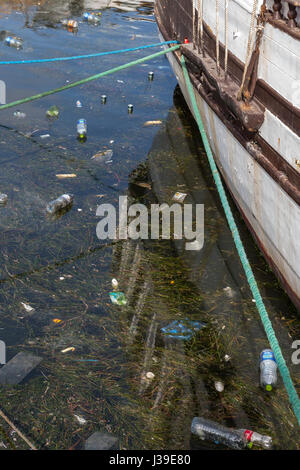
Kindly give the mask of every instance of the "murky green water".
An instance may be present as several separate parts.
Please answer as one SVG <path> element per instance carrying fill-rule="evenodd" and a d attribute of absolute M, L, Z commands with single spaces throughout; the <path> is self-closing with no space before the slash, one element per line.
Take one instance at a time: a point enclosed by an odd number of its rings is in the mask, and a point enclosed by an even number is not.
<path fill-rule="evenodd" d="M 29 351 L 43 357 L 42 363 L 21 385 L 0 388 L 1 408 L 40 449 L 82 448 L 86 439 L 96 430 L 107 430 L 119 436 L 121 449 L 183 449 L 220 448 L 200 441 L 190 435 L 191 419 L 198 414 L 237 428 L 249 428 L 272 436 L 277 449 L 300 449 L 298 427 L 280 377 L 277 390 L 268 397 L 258 387 L 258 361 L 260 350 L 269 346 L 242 272 L 213 183 L 197 130 L 184 103 L 165 57 L 118 74 L 20 107 L 26 118 L 16 119 L 13 108 L 0 115 L 0 191 L 9 195 L 7 206 L 0 208 L 1 256 L 0 279 L 0 339 L 6 342 L 8 360 L 20 351 Z M 24 11 L 12 8 L 14 2 L 0 2 L 0 29 L 20 35 L 24 40 L 24 49 L 19 52 L 0 43 L 2 60 L 9 60 L 77 55 L 159 42 L 151 1 L 111 2 L 111 7 L 102 10 L 102 24 L 96 28 L 81 22 L 77 35 L 62 29 L 58 21 L 70 16 L 79 20 L 85 8 L 110 2 L 50 1 L 28 3 Z M 101 241 L 96 237 L 97 206 L 101 203 L 117 204 L 119 196 L 128 195 L 130 201 L 146 204 L 169 202 L 177 190 L 189 194 L 185 202 L 205 204 L 205 244 L 201 252 L 187 252 L 182 241 Z M 7 83 L 7 102 L 66 84 L 150 53 L 140 52 L 71 62 L 37 65 L 2 66 L 0 79 Z M 299 390 L 300 368 L 291 363 L 292 342 L 300 337 L 299 316 L 266 265 L 237 213 L 242 235 L 278 338 L 295 383 Z M 167 339 L 160 330 L 173 321 L 185 319 L 205 322 L 206 326 L 187 342 Z M 44 215 L 47 202 L 67 191 L 75 196 L 73 209 L 53 221 Z M 110 304 L 111 279 L 116 277 L 129 302 L 123 307 Z M 0 448 L 26 447 L 1 421 Z M 88 139 L 84 144 L 76 141 L 76 122 L 80 117 L 88 120 Z M 94 162 L 90 157 L 106 149 L 113 149 L 112 162 Z M 59 106 L 60 118 L 51 122 L 45 117 L 46 110 L 53 105 Z M 215 389 L 215 380 L 224 381 L 225 389 L 220 395 Z M 162 120 L 161 126 L 143 127 L 147 120 Z M 73 179 L 57 179 L 56 174 L 77 174 Z M 35 310 L 27 313 L 21 302 L 31 305 Z M 148 82 L 148 71 L 156 73 L 154 82 Z M 128 103 L 135 105 L 133 115 L 127 113 Z M 101 104 L 102 94 L 107 94 L 107 104 Z M 76 100 L 82 101 L 83 108 L 75 108 Z M 70 346 L 76 350 L 65 353 L 60 352 Z M 87 421 L 81 425 L 75 415 Z M 226 354 L 232 358 L 227 362 L 223 359 Z M 148 371 L 155 375 L 147 379 Z"/>

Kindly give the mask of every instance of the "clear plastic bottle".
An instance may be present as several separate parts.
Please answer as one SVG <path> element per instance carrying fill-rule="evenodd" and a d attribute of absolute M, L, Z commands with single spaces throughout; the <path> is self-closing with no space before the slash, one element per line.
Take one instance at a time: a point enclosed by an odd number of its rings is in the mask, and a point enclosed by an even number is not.
<path fill-rule="evenodd" d="M 69 206 L 73 203 L 74 197 L 73 195 L 69 194 L 63 194 L 58 198 L 48 203 L 46 209 L 49 214 L 52 215 L 61 210 Z"/>
<path fill-rule="evenodd" d="M 79 119 L 77 123 L 77 135 L 78 139 L 82 140 L 86 140 L 87 136 L 87 121 L 84 119 Z"/>
<path fill-rule="evenodd" d="M 0 196 L 0 205 L 5 205 L 7 202 L 8 198 L 7 194 L 1 193 Z"/>
<path fill-rule="evenodd" d="M 260 358 L 260 383 L 261 387 L 268 391 L 270 391 L 276 386 L 277 382 L 277 363 L 273 351 L 270 349 L 266 349 L 261 352 Z"/>
<path fill-rule="evenodd" d="M 256 445 L 260 446 L 266 449 L 270 449 L 272 446 L 272 441 L 271 437 L 262 435 L 258 433 L 245 429 L 240 429 L 236 430 L 226 427 L 208 419 L 196 417 L 192 420 L 191 432 L 199 437 L 203 440 L 208 440 L 216 443 L 217 444 L 223 444 L 233 449 L 239 450 Z"/>
<path fill-rule="evenodd" d="M 8 47 L 13 47 L 17 49 L 21 49 L 23 45 L 23 41 L 22 39 L 15 36 L 7 36 L 5 40 L 6 45 L 10 46 Z"/>

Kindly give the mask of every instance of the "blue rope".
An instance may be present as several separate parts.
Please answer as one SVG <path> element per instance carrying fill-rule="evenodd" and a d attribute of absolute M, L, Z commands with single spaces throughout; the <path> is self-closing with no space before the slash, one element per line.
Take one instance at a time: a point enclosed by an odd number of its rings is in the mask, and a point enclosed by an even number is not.
<path fill-rule="evenodd" d="M 46 59 L 19 60 L 17 61 L 0 61 L 0 65 L 28 64 L 40 63 L 53 62 L 73 60 L 90 58 L 103 56 L 107 55 L 123 53 L 135 51 L 155 47 L 170 44 L 179 44 L 179 41 L 173 40 L 171 41 L 162 42 L 149 45 L 142 46 L 120 50 L 103 52 L 77 56 L 66 57 L 62 57 Z"/>

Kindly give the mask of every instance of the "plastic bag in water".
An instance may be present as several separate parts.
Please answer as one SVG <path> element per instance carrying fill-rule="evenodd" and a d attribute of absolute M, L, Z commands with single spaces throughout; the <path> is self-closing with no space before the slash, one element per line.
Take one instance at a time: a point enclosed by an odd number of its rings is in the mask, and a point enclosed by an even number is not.
<path fill-rule="evenodd" d="M 201 329 L 206 326 L 205 323 L 186 319 L 182 321 L 175 320 L 172 323 L 165 327 L 161 328 L 161 331 L 167 336 L 184 340 L 189 340 L 195 333 Z"/>

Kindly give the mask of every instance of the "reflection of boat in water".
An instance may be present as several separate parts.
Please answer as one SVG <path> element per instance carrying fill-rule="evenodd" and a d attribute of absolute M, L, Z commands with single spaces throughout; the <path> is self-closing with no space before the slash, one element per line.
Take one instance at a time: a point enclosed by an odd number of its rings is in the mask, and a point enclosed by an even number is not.
<path fill-rule="evenodd" d="M 134 11 L 139 7 L 145 7 L 153 5 L 153 0 L 74 0 L 68 0 L 64 1 L 58 0 L 0 0 L 0 14 L 8 14 L 15 10 L 23 10 L 25 11 L 32 7 L 36 7 L 42 10 L 57 12 L 62 11 L 71 13 L 74 10 L 82 9 L 91 10 L 100 10 L 108 8 L 115 8 L 121 11 Z"/>
<path fill-rule="evenodd" d="M 182 97 L 175 93 L 175 102 L 179 107 L 170 111 L 166 124 L 157 134 L 146 162 L 130 175 L 130 203 L 137 202 L 147 205 L 154 203 L 171 203 L 172 196 L 178 188 L 189 195 L 186 203 L 205 204 L 205 244 L 200 252 L 186 252 L 182 240 L 162 241 L 140 241 L 126 240 L 115 245 L 113 272 L 128 300 L 126 308 L 127 324 L 127 349 L 132 358 L 133 380 L 135 389 L 139 391 L 148 412 L 150 435 L 164 439 L 169 436 L 166 448 L 190 448 L 190 425 L 194 414 L 202 415 L 236 428 L 250 428 L 272 435 L 276 446 L 284 448 L 297 448 L 290 421 L 297 426 L 284 392 L 269 397 L 270 401 L 266 403 L 264 394 L 258 389 L 258 360 L 260 352 L 267 344 L 260 320 L 251 301 L 247 299 L 247 288 L 221 208 L 217 206 L 208 167 L 201 160 L 202 149 L 200 140 L 190 127 L 186 128 L 186 139 L 181 129 L 189 125 L 182 109 Z M 188 343 L 163 336 L 161 329 L 175 320 L 186 319 L 207 323 L 205 327 Z M 288 328 L 277 321 L 276 330 L 285 354 L 289 354 L 290 341 Z M 225 383 L 225 394 L 218 394 L 213 383 L 220 379 Z M 276 308 L 270 303 L 270 316 L 274 315 Z M 225 355 L 231 356 L 230 360 L 226 363 Z M 191 443 L 196 446 L 207 444 Z"/>
<path fill-rule="evenodd" d="M 296 1 L 250 1 L 212 2 L 208 0 L 156 0 L 156 15 L 161 34 L 165 40 L 177 38 L 182 42 L 186 36 L 194 43 L 183 46 L 191 78 L 196 94 L 198 107 L 219 168 L 233 197 L 265 256 L 295 304 L 300 306 L 300 249 L 299 238 L 300 216 L 300 180 L 298 155 L 300 130 L 299 77 L 300 65 L 299 47 L 300 33 L 300 3 Z M 188 104 L 189 100 L 180 64 L 179 56 L 176 51 L 169 58 Z"/>

